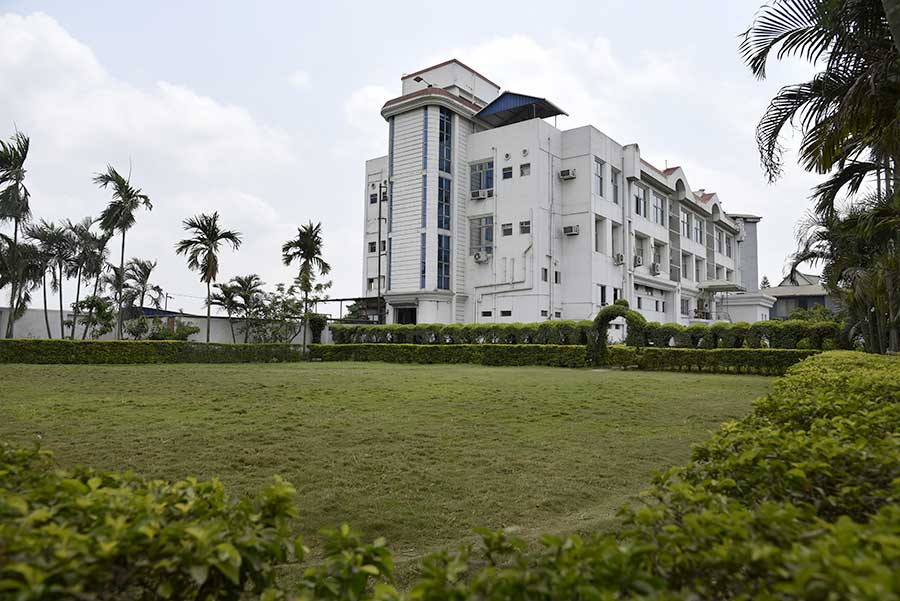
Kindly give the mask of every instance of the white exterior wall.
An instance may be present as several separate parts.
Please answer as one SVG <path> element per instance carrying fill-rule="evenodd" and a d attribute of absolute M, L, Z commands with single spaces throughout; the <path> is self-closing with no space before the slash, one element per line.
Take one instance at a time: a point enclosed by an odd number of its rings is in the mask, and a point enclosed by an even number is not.
<path fill-rule="evenodd" d="M 718 198 L 692 192 L 680 168 L 662 172 L 642 161 L 638 144 L 621 145 L 591 126 L 562 131 L 537 118 L 490 129 L 474 123 L 461 107 L 454 110 L 453 133 L 451 290 L 437 290 L 437 216 L 439 107 L 429 104 L 427 169 L 422 169 L 423 109 L 414 102 L 431 102 L 424 83 L 407 76 L 402 81 L 409 108 L 394 117 L 393 200 L 391 287 L 387 294 L 389 324 L 392 320 L 391 306 L 415 307 L 418 323 L 534 322 L 549 319 L 590 319 L 617 295 L 626 300 L 650 320 L 687 324 L 697 321 L 692 314 L 702 293 L 698 285 L 709 281 L 717 265 L 732 271 L 732 282 L 742 282 L 741 260 L 746 256 L 755 263 L 756 244 L 743 248 L 742 225 L 722 213 Z M 452 61 L 421 73 L 424 79 L 440 89 L 432 101 L 444 104 L 447 91 L 466 100 L 481 94 L 486 102 L 497 96 L 498 88 L 459 64 Z M 490 215 L 494 223 L 494 250 L 488 262 L 475 263 L 470 247 L 470 219 Z M 494 196 L 479 201 L 470 198 L 469 165 L 489 158 L 494 160 Z M 706 224 L 702 244 L 681 235 L 680 211 L 683 206 Z M 720 223 L 734 238 L 733 257 L 715 252 L 715 227 Z M 422 231 L 427 235 L 426 287 L 420 287 L 420 247 Z M 603 194 L 593 193 L 593 170 L 595 157 L 603 161 Z M 653 221 L 653 194 L 665 197 L 665 224 Z M 421 176 L 427 172 L 427 226 L 421 224 Z M 648 188 L 647 215 L 635 214 L 635 193 Z M 634 266 L 636 235 L 646 239 L 643 266 Z M 655 244 L 661 248 L 658 275 L 651 272 Z M 619 179 L 619 203 L 613 203 L 612 178 L 615 170 Z M 575 169 L 578 175 L 569 181 L 558 178 L 559 169 Z M 691 254 L 688 272 L 681 273 L 681 253 Z M 694 261 L 704 262 L 700 282 L 694 280 Z M 366 260 L 364 282 L 371 277 L 374 260 Z M 579 226 L 578 235 L 562 235 L 565 226 Z M 690 300 L 688 315 L 681 313 L 681 298 Z M 530 233 L 521 234 L 520 223 L 530 222 Z M 503 236 L 503 224 L 512 224 L 512 235 Z M 520 172 L 523 163 L 530 164 L 530 173 L 524 177 Z M 503 179 L 503 168 L 512 168 L 512 179 Z M 383 163 L 367 162 L 367 174 Z M 595 224 L 599 224 L 599 247 L 595 239 Z M 706 309 L 715 312 L 715 303 L 706 302 Z M 562 280 L 555 284 L 555 271 Z M 674 214 L 679 222 L 669 223 Z"/>

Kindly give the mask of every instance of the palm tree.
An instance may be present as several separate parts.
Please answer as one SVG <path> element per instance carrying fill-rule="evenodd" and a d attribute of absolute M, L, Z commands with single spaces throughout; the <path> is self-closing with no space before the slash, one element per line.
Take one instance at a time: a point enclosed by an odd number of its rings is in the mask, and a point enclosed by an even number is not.
<path fill-rule="evenodd" d="M 234 314 L 240 309 L 237 293 L 237 289 L 232 283 L 224 283 L 214 285 L 219 291 L 212 294 L 209 300 L 210 304 L 219 307 L 225 311 L 231 332 L 233 343 L 237 343 L 232 319 Z"/>
<path fill-rule="evenodd" d="M 894 40 L 894 44 L 898 52 L 900 52 L 900 0 L 882 0 L 882 3 L 889 26 Z"/>
<path fill-rule="evenodd" d="M 202 214 L 190 218 L 183 221 L 184 230 L 192 234 L 191 238 L 184 239 L 176 244 L 176 253 L 187 256 L 189 269 L 201 272 L 201 282 L 205 282 L 207 287 L 207 316 L 206 343 L 210 342 L 211 310 L 211 285 L 215 282 L 219 269 L 218 251 L 222 243 L 230 244 L 234 250 L 238 249 L 242 242 L 240 232 L 220 229 L 218 212 L 214 212 L 212 215 Z"/>
<path fill-rule="evenodd" d="M 321 223 L 314 224 L 311 222 L 298 228 L 296 238 L 286 241 L 282 247 L 283 261 L 286 266 L 291 265 L 295 260 L 300 262 L 299 274 L 297 280 L 299 286 L 303 293 L 303 349 L 306 349 L 306 319 L 309 308 L 309 295 L 312 291 L 317 270 L 319 275 L 325 275 L 330 272 L 331 267 L 322 257 L 323 240 L 321 234 Z"/>
<path fill-rule="evenodd" d="M 49 319 L 47 293 L 48 286 L 46 273 L 51 272 L 51 277 L 55 281 L 54 246 L 54 237 L 58 235 L 58 228 L 53 224 L 42 220 L 38 223 L 29 225 L 24 229 L 25 234 L 34 244 L 40 257 L 42 269 L 41 280 L 44 319 L 48 338 L 53 338 Z"/>
<path fill-rule="evenodd" d="M 100 227 L 111 236 L 116 231 L 121 232 L 120 273 L 124 273 L 125 265 L 125 241 L 126 233 L 135 223 L 135 212 L 142 206 L 152 211 L 152 205 L 148 196 L 139 188 L 132 186 L 130 178 L 125 178 L 116 171 L 112 166 L 108 164 L 106 173 L 99 173 L 93 178 L 94 183 L 105 189 L 112 185 L 113 191 L 113 199 L 100 215 Z M 117 339 L 121 339 L 123 319 L 122 310 L 122 291 L 121 287 L 124 283 L 124 278 L 119 278 L 119 288 L 116 295 L 118 304 Z"/>
<path fill-rule="evenodd" d="M 94 282 L 92 296 L 97 298 L 101 283 L 101 277 L 107 265 L 109 253 L 108 245 L 110 234 L 103 232 L 96 234 L 89 231 L 90 240 L 86 241 L 86 246 L 90 251 L 85 257 L 85 261 L 82 268 L 82 273 L 86 283 L 93 279 Z M 98 303 L 89 303 L 88 318 L 85 322 L 82 334 L 82 339 L 86 339 L 90 325 L 93 321 L 93 313 Z"/>
<path fill-rule="evenodd" d="M 70 338 L 74 340 L 76 326 L 78 321 L 79 305 L 81 294 L 81 285 L 84 278 L 84 269 L 94 251 L 93 247 L 96 237 L 90 232 L 94 221 L 91 217 L 86 217 L 76 224 L 67 219 L 65 226 L 72 236 L 73 244 L 73 250 L 67 270 L 67 277 L 76 279 L 76 293 L 75 300 L 72 305 L 73 311 L 73 317 L 70 332 Z"/>
<path fill-rule="evenodd" d="M 230 285 L 234 287 L 236 296 L 239 301 L 237 313 L 244 318 L 244 343 L 249 342 L 250 324 L 251 320 L 259 304 L 264 293 L 263 288 L 265 284 L 257 274 L 251 274 L 243 276 L 236 276 L 231 280 Z"/>
<path fill-rule="evenodd" d="M 0 287 L 15 286 L 16 296 L 11 299 L 10 312 L 8 322 L 18 320 L 24 313 L 31 301 L 31 293 L 36 287 L 40 286 L 45 270 L 46 259 L 37 247 L 20 241 L 16 242 L 6 234 L 0 234 Z"/>
<path fill-rule="evenodd" d="M 31 215 L 29 202 L 30 194 L 24 184 L 26 171 L 24 167 L 30 144 L 29 138 L 21 132 L 17 131 L 8 142 L 0 140 L 0 210 L 0 221 L 13 221 L 13 236 L 6 250 L 11 254 L 6 257 L 9 264 L 15 264 L 18 260 L 18 251 L 27 249 L 19 245 L 18 235 L 21 225 L 29 220 Z M 16 304 L 20 299 L 17 288 L 20 283 L 16 277 L 9 281 L 11 316 L 7 323 L 6 338 L 12 338 L 14 334 L 15 310 Z M 23 265 L 16 268 L 15 273 L 24 273 L 28 267 Z"/>
<path fill-rule="evenodd" d="M 138 304 L 139 308 L 143 309 L 147 295 L 150 295 L 152 304 L 159 309 L 161 288 L 150 283 L 151 275 L 157 264 L 155 261 L 133 258 L 126 265 L 125 274 L 126 282 L 126 286 L 131 289 Z"/>

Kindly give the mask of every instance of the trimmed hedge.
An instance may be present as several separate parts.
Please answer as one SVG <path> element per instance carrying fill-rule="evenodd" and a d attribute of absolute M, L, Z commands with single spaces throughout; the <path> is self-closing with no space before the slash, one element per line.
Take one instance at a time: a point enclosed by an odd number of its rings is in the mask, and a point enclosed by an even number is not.
<path fill-rule="evenodd" d="M 745 419 L 724 424 L 710 440 L 694 448 L 690 462 L 660 475 L 639 504 L 622 511 L 623 523 L 615 534 L 543 536 L 537 552 L 505 531 L 480 531 L 481 546 L 437 553 L 425 558 L 408 595 L 401 595 L 393 586 L 391 555 L 380 538 L 369 545 L 347 526 L 325 532 L 324 556 L 290 584 L 274 578 L 276 564 L 305 555 L 302 544 L 289 538 L 286 520 L 297 514 L 289 502 L 293 489 L 281 481 L 258 497 L 236 503 L 225 496 L 220 484 L 190 480 L 172 485 L 86 470 L 62 472 L 38 453 L 0 446 L 0 590 L 13 599 L 112 598 L 239 599 L 251 595 L 262 600 L 445 601 L 527 601 L 556 599 L 657 601 L 736 600 L 819 600 L 884 601 L 900 597 L 900 358 L 828 351 L 794 365 Z"/>
<path fill-rule="evenodd" d="M 209 344 L 187 341 L 99 341 L 31 339 L 0 340 L 0 363 L 61 364 L 127 364 L 150 363 L 242 363 L 265 362 L 295 362 L 302 359 L 300 346 L 284 344 Z"/>
<path fill-rule="evenodd" d="M 380 343 L 411 344 L 530 344 L 597 345 L 601 342 L 597 332 L 606 332 L 611 320 L 623 316 L 629 321 L 627 345 L 687 348 L 768 348 L 833 350 L 842 347 L 842 328 L 838 322 L 813 322 L 801 320 L 725 323 L 683 325 L 675 323 L 646 322 L 638 312 L 631 310 L 622 298 L 617 302 L 602 309 L 594 321 L 572 321 L 562 320 L 533 323 L 483 324 L 353 325 L 332 324 L 331 329 L 334 344 Z"/>
<path fill-rule="evenodd" d="M 331 324 L 332 341 L 337 344 L 382 343 L 409 344 L 529 344 L 586 345 L 595 337 L 593 321 L 556 320 L 536 323 L 488 324 L 448 324 L 384 325 L 353 325 Z"/>
<path fill-rule="evenodd" d="M 588 362 L 586 347 L 573 345 L 522 345 L 488 344 L 421 345 L 411 344 L 343 344 L 339 345 L 311 345 L 309 357 L 326 361 L 381 361 L 395 363 L 420 363 L 424 364 L 447 363 L 451 364 L 462 363 L 502 366 L 529 365 L 539 365 L 561 367 L 585 367 Z"/>
<path fill-rule="evenodd" d="M 821 352 L 814 350 L 767 349 L 694 349 L 645 347 L 641 348 L 613 345 L 608 348 L 606 365 L 622 367 L 636 367 L 643 370 L 678 370 L 726 373 L 754 373 L 772 375 L 781 375 L 791 366 L 810 356 Z"/>

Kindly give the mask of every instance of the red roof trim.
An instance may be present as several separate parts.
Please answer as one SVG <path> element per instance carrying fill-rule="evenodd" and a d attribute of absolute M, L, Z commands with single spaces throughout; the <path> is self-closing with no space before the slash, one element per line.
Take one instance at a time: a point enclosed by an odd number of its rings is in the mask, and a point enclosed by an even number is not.
<path fill-rule="evenodd" d="M 434 69 L 454 63 L 470 71 L 498 89 L 499 90 L 500 86 L 487 78 L 475 70 L 455 58 L 443 62 L 414 72 L 401 77 L 401 81 L 421 74 Z"/>
<path fill-rule="evenodd" d="M 678 166 L 674 166 L 666 169 L 662 172 L 667 176 L 670 176 L 682 167 Z"/>
<path fill-rule="evenodd" d="M 382 106 L 382 111 L 390 106 L 419 96 L 423 96 L 431 94 L 447 97 L 471 109 L 476 113 L 481 110 L 481 107 L 465 99 L 455 95 L 441 88 L 429 87 L 395 98 L 389 100 Z"/>

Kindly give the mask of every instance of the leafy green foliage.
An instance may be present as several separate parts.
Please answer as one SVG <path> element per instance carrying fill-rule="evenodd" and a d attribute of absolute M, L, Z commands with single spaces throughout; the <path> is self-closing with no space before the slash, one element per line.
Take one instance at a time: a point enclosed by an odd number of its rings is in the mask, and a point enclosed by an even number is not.
<path fill-rule="evenodd" d="M 421 344 L 539 344 L 585 345 L 593 338 L 593 324 L 589 321 L 556 320 L 536 323 L 486 324 L 465 324 L 365 325 L 332 324 L 331 333 L 335 344 L 378 343 Z"/>
<path fill-rule="evenodd" d="M 617 345 L 608 346 L 605 365 L 625 367 L 635 367 L 646 370 L 661 370 L 694 371 L 725 373 L 753 373 L 771 375 L 783 375 L 787 368 L 818 352 L 814 350 L 767 349 L 693 349 L 644 347 L 640 348 Z"/>
<path fill-rule="evenodd" d="M 15 339 L 11 340 L 0 340 L 0 363 L 73 364 L 187 363 L 226 363 L 299 361 L 302 355 L 298 346 L 283 344 L 208 344 L 176 340 L 123 341 Z"/>
<path fill-rule="evenodd" d="M 310 350 L 310 358 L 328 361 L 379 361 L 399 363 L 469 363 L 487 365 L 540 365 L 562 367 L 584 367 L 588 364 L 586 347 L 577 345 L 502 344 L 455 344 L 451 345 L 383 344 L 341 344 L 339 345 L 313 345 Z"/>

